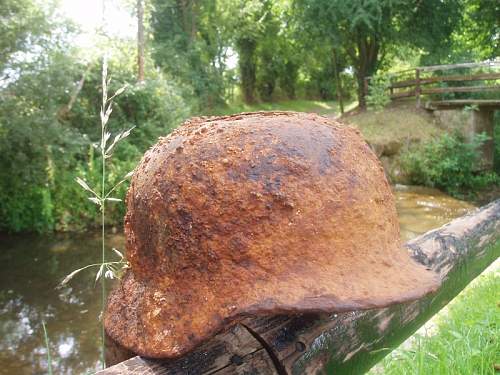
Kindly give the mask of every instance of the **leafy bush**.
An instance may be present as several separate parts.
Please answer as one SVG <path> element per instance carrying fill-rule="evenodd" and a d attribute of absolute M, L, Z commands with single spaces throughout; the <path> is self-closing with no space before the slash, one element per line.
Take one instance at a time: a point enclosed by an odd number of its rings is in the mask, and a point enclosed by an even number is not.
<path fill-rule="evenodd" d="M 407 170 L 411 183 L 439 188 L 454 196 L 461 197 L 482 188 L 500 181 L 499 176 L 493 172 L 478 171 L 477 167 L 481 156 L 478 148 L 489 138 L 484 134 L 475 135 L 468 143 L 460 133 L 451 134 L 445 134 L 421 147 L 408 151 L 402 158 L 403 167 Z"/>
<path fill-rule="evenodd" d="M 389 76 L 385 75 L 376 75 L 371 79 L 369 87 L 369 92 L 366 98 L 367 103 L 369 108 L 373 109 L 377 111 L 381 110 L 389 104 L 391 100 L 388 90 L 390 84 L 390 80 Z"/>
<path fill-rule="evenodd" d="M 99 216 L 96 206 L 88 201 L 86 193 L 75 183 L 76 176 L 83 177 L 95 186 L 100 186 L 99 174 L 100 162 L 94 155 L 94 148 L 91 144 L 99 141 L 99 118 L 100 62 L 95 60 L 88 69 L 80 64 L 77 57 L 67 53 L 63 54 L 54 51 L 20 70 L 21 75 L 0 90 L 0 230 L 45 232 L 53 230 L 69 230 L 82 229 L 97 225 Z M 166 135 L 189 115 L 191 109 L 181 95 L 180 88 L 170 83 L 161 73 L 153 72 L 143 83 L 130 85 L 129 89 L 117 99 L 110 126 L 114 132 L 136 126 L 134 133 L 117 147 L 113 165 L 108 169 L 107 183 L 111 185 L 134 168 L 142 154 L 162 135 Z M 114 92 L 125 82 L 135 82 L 134 65 L 123 66 L 119 60 L 110 66 L 116 87 L 109 89 Z M 86 71 L 85 83 L 72 108 L 63 118 L 59 111 L 67 104 L 76 84 L 81 78 Z M 122 224 L 124 212 L 124 205 L 109 205 L 107 216 L 108 224 Z M 121 186 L 117 194 L 124 195 L 127 186 Z"/>

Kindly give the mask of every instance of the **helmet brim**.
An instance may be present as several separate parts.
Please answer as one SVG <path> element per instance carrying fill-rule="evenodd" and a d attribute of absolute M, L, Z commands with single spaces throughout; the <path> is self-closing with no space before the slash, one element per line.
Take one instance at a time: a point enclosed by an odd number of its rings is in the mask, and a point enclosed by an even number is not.
<path fill-rule="evenodd" d="M 247 288 L 253 282 L 240 279 L 232 284 L 221 285 L 221 280 L 215 280 L 213 285 L 191 285 L 187 294 L 185 286 L 179 287 L 174 284 L 167 288 L 156 281 L 137 280 L 132 270 L 128 270 L 119 284 L 110 294 L 105 319 L 105 327 L 109 336 L 121 345 L 139 355 L 154 358 L 175 358 L 188 352 L 207 339 L 238 322 L 241 318 L 251 315 L 264 315 L 310 313 L 315 312 L 330 313 L 380 308 L 417 299 L 437 290 L 440 284 L 439 276 L 410 258 L 405 249 L 397 248 L 385 253 L 392 253 L 392 258 L 376 258 L 365 255 L 325 259 L 320 263 L 304 264 L 286 274 L 254 281 L 251 289 Z"/>

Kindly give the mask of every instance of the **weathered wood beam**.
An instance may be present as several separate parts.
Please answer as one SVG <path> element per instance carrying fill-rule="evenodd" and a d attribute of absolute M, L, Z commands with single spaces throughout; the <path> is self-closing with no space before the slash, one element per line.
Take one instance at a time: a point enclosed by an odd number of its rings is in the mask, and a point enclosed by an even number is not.
<path fill-rule="evenodd" d="M 423 71 L 428 71 L 428 72 L 432 71 L 443 70 L 441 71 L 460 68 L 465 68 L 488 67 L 493 68 L 500 67 L 500 60 L 495 61 L 488 61 L 476 63 L 463 63 L 455 64 L 439 65 L 429 66 L 419 67 Z"/>
<path fill-rule="evenodd" d="M 468 215 L 459 218 L 440 228 L 429 232 L 407 243 L 406 248 L 416 260 L 439 273 L 444 281 L 438 292 L 416 301 L 380 309 L 328 315 L 313 314 L 252 318 L 247 318 L 230 331 L 216 337 L 192 353 L 174 361 L 147 360 L 135 357 L 103 371 L 99 374 L 227 374 L 231 373 L 272 374 L 314 374 L 321 373 L 360 374 L 368 369 L 409 336 L 460 292 L 463 288 L 500 255 L 500 199 Z"/>
<path fill-rule="evenodd" d="M 424 66 L 412 68 L 390 73 L 390 77 L 395 77 L 404 75 L 408 75 L 409 72 L 414 72 L 416 68 L 423 72 L 442 71 L 460 68 L 477 68 L 484 67 L 492 69 L 500 68 L 500 60 L 495 61 L 488 61 L 476 63 L 468 63 L 452 64 L 444 65 Z M 364 78 L 369 81 L 374 77 L 372 76 L 368 76 Z"/>
<path fill-rule="evenodd" d="M 426 103 L 426 109 L 432 110 L 439 109 L 453 109 L 462 108 L 465 106 L 470 106 L 474 105 L 479 107 L 500 108 L 500 100 L 476 99 L 458 99 L 455 100 L 430 101 Z"/>
<path fill-rule="evenodd" d="M 270 375 L 278 374 L 275 370 L 272 359 L 262 345 L 247 329 L 240 325 L 236 325 L 226 332 L 215 337 L 192 352 L 178 359 L 172 360 L 157 360 L 142 358 L 121 348 L 108 337 L 107 345 L 106 362 L 109 365 L 117 364 L 97 373 L 106 375 L 137 374 L 168 375 L 203 374 L 237 374 L 242 373 Z"/>
<path fill-rule="evenodd" d="M 500 91 L 500 85 L 496 85 L 488 86 L 480 85 L 482 86 L 468 86 L 446 87 L 442 87 L 422 89 L 422 94 L 450 93 L 459 92 L 485 92 Z"/>
<path fill-rule="evenodd" d="M 483 74 L 468 75 L 451 75 L 421 78 L 420 83 L 423 84 L 427 84 L 441 82 L 464 81 L 496 80 L 500 78 L 500 73 L 481 73 Z M 391 88 L 401 88 L 415 86 L 416 84 L 416 80 L 412 79 L 411 80 L 397 81 L 391 84 Z"/>

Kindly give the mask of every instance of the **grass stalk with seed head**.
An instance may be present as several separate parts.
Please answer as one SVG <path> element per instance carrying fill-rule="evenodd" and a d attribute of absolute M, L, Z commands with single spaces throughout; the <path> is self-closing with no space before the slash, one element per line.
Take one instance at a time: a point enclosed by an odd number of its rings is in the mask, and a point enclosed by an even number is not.
<path fill-rule="evenodd" d="M 107 261 L 105 234 L 105 230 L 106 206 L 107 202 L 120 202 L 121 199 L 109 196 L 115 191 L 117 187 L 124 183 L 132 175 L 132 171 L 126 175 L 108 190 L 106 183 L 107 178 L 106 165 L 107 160 L 111 158 L 114 149 L 119 142 L 127 137 L 133 128 L 118 133 L 110 144 L 111 134 L 108 130 L 108 123 L 113 107 L 113 99 L 122 93 L 127 88 L 125 86 L 116 91 L 114 95 L 108 98 L 108 90 L 110 82 L 108 75 L 107 57 L 103 57 L 102 78 L 102 100 L 100 114 L 101 138 L 98 146 L 102 160 L 101 179 L 101 190 L 92 188 L 88 182 L 81 178 L 77 177 L 76 182 L 86 191 L 92 195 L 88 199 L 93 203 L 99 206 L 100 211 L 101 231 L 101 262 L 84 266 L 68 274 L 60 284 L 63 285 L 70 281 L 75 275 L 84 270 L 90 268 L 97 267 L 96 282 L 100 279 L 101 289 L 101 351 L 100 356 L 103 369 L 105 366 L 105 332 L 104 328 L 103 317 L 106 301 L 106 278 L 112 279 L 119 276 L 119 272 L 128 266 L 123 254 L 116 249 L 113 249 L 114 253 L 120 258 L 116 261 Z"/>

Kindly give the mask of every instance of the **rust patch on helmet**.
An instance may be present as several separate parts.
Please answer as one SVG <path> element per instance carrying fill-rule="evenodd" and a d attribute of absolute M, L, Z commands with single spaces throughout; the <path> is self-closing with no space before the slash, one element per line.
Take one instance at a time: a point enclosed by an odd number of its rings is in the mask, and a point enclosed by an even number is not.
<path fill-rule="evenodd" d="M 221 117 L 192 119 L 168 136 L 163 138 L 145 154 L 134 174 L 127 198 L 127 212 L 125 223 L 127 257 L 131 265 L 120 285 L 110 294 L 105 320 L 106 332 L 117 342 L 138 354 L 150 357 L 175 357 L 192 350 L 195 346 L 249 314 L 262 314 L 342 311 L 380 307 L 417 298 L 436 289 L 439 284 L 438 276 L 415 263 L 401 247 L 394 198 L 379 161 L 356 131 L 321 116 L 289 112 L 260 112 Z"/>

